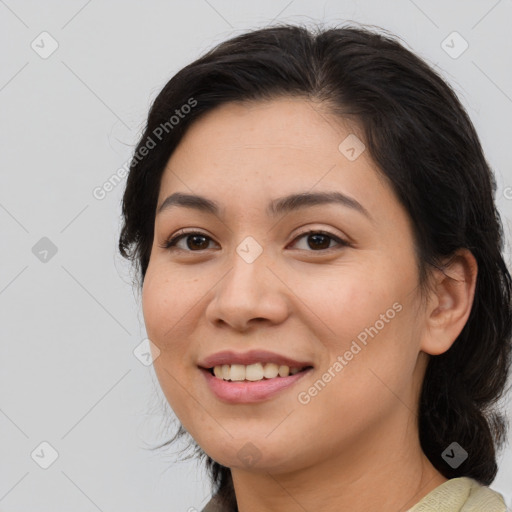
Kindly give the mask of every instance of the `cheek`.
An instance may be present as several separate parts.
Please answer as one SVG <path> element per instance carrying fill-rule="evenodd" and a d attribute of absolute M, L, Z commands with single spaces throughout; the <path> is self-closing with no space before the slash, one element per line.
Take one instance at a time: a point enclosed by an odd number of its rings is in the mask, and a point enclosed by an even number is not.
<path fill-rule="evenodd" d="M 405 267 L 398 273 L 393 263 L 382 260 L 359 267 L 355 265 L 349 270 L 341 267 L 339 272 L 330 272 L 330 279 L 320 279 L 303 281 L 304 286 L 297 294 L 308 298 L 305 302 L 317 316 L 313 323 L 317 326 L 316 335 L 325 349 L 326 357 L 322 359 L 322 370 L 326 371 L 342 358 L 343 369 L 332 370 L 337 376 L 343 374 L 343 379 L 333 378 L 338 382 L 345 379 L 350 382 L 351 393 L 359 399 L 363 398 L 368 390 L 375 391 L 375 387 L 383 389 L 379 376 L 393 387 L 402 385 L 404 377 L 409 379 L 414 367 L 418 349 L 414 334 L 415 317 L 414 296 L 410 292 L 414 276 Z"/>
<path fill-rule="evenodd" d="M 193 314 L 193 305 L 197 299 L 190 289 L 177 279 L 172 280 L 163 273 L 154 268 L 148 268 L 144 282 L 142 293 L 142 307 L 145 326 L 149 339 L 160 349 L 162 358 L 171 362 L 176 360 L 176 356 L 182 354 L 185 345 L 182 341 L 186 336 Z"/>
<path fill-rule="evenodd" d="M 337 269 L 330 269 L 325 274 L 319 273 L 296 280 L 296 286 L 294 290 L 314 315 L 314 324 L 318 326 L 318 332 L 319 338 L 329 342 L 333 349 L 343 350 L 348 343 L 359 334 L 379 320 L 380 314 L 385 313 L 397 300 L 398 292 L 393 284 L 386 282 L 385 277 L 390 270 L 373 265 L 351 264 L 347 262 L 346 266 L 341 266 Z"/>
<path fill-rule="evenodd" d="M 169 306 L 170 295 L 167 290 L 169 284 L 153 278 L 153 273 L 148 270 L 144 282 L 142 294 L 142 307 L 145 325 L 149 338 L 162 349 L 163 333 L 170 328 L 172 320 L 168 313 L 175 310 Z"/>
<path fill-rule="evenodd" d="M 145 325 L 148 337 L 158 348 L 159 352 L 153 363 L 153 367 L 163 392 L 169 404 L 180 419 L 189 417 L 194 413 L 190 409 L 190 401 L 184 391 L 190 384 L 186 382 L 190 375 L 188 370 L 189 346 L 189 327 L 194 320 L 190 315 L 191 311 L 190 303 L 195 303 L 194 298 L 184 293 L 183 283 L 165 276 L 162 268 L 158 271 L 157 265 L 149 266 L 145 277 L 142 293 L 142 307 Z"/>

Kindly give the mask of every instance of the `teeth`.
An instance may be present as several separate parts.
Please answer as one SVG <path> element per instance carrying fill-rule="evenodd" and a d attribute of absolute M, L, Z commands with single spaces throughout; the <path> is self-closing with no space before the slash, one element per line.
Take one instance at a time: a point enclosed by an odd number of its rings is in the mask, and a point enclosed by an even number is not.
<path fill-rule="evenodd" d="M 246 367 L 243 365 L 237 364 L 233 364 L 230 368 L 230 379 L 233 381 L 241 381 L 245 380 L 246 374 Z"/>
<path fill-rule="evenodd" d="M 279 366 L 276 364 L 272 363 L 268 363 L 265 365 L 264 372 L 264 377 L 268 379 L 277 377 L 279 372 Z"/>
<path fill-rule="evenodd" d="M 284 377 L 288 376 L 290 372 L 290 368 L 288 366 L 284 365 L 283 365 L 281 366 L 280 366 L 278 371 L 279 375 L 279 376 Z"/>
<path fill-rule="evenodd" d="M 274 363 L 255 363 L 247 366 L 239 364 L 216 366 L 213 368 L 213 372 L 216 377 L 225 380 L 238 381 L 242 381 L 246 380 L 251 381 L 259 381 L 265 378 L 268 379 L 279 377 L 286 377 L 290 375 L 294 375 L 301 371 L 303 368 L 296 367 L 292 368 L 286 365 L 278 365 Z"/>
<path fill-rule="evenodd" d="M 254 363 L 256 364 L 252 364 L 245 367 L 245 379 L 251 381 L 257 381 L 263 379 L 264 375 L 263 369 L 263 365 L 260 363 Z"/>

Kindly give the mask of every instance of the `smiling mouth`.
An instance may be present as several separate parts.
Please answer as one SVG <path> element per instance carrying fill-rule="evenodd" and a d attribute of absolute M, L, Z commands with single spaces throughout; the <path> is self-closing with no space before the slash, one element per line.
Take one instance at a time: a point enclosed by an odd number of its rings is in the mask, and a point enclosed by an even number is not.
<path fill-rule="evenodd" d="M 296 367 L 290 367 L 286 365 L 279 365 L 275 363 L 255 363 L 250 365 L 234 364 L 230 365 L 226 364 L 203 369 L 220 380 L 238 382 L 242 381 L 249 382 L 253 382 L 288 377 L 303 372 L 312 368 L 312 366 Z"/>

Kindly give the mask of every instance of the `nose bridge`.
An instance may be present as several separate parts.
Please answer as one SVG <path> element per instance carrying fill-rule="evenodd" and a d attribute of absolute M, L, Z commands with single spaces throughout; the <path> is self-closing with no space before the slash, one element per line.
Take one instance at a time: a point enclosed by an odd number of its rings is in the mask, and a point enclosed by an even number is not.
<path fill-rule="evenodd" d="M 256 241 L 252 236 L 248 236 L 241 241 L 230 256 L 229 264 L 231 269 L 226 278 L 223 288 L 223 292 L 229 294 L 235 293 L 239 301 L 257 300 L 269 285 L 267 276 L 270 272 L 267 267 L 268 261 L 267 253 L 261 244 Z"/>
<path fill-rule="evenodd" d="M 213 298 L 208 307 L 207 313 L 211 321 L 223 320 L 225 323 L 242 328 L 252 319 L 266 319 L 277 323 L 284 318 L 287 312 L 287 302 L 283 294 L 282 285 L 267 266 L 269 262 L 269 255 L 259 243 L 252 237 L 246 237 L 238 245 L 229 257 L 229 270 L 217 287 Z"/>

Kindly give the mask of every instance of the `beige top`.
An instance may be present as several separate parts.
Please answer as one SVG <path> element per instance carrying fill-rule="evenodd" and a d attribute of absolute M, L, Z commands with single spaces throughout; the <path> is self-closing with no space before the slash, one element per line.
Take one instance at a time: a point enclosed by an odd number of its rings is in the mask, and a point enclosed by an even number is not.
<path fill-rule="evenodd" d="M 503 497 L 499 493 L 479 484 L 477 481 L 467 477 L 461 477 L 448 480 L 433 490 L 428 494 L 419 502 L 406 512 L 508 512 Z M 217 504 L 214 497 L 201 512 L 227 512 L 226 509 Z"/>
<path fill-rule="evenodd" d="M 473 479 L 466 477 L 461 477 L 446 481 L 428 494 L 417 504 L 406 512 L 506 512 L 507 510 L 503 497 L 497 492 L 492 490 Z"/>

